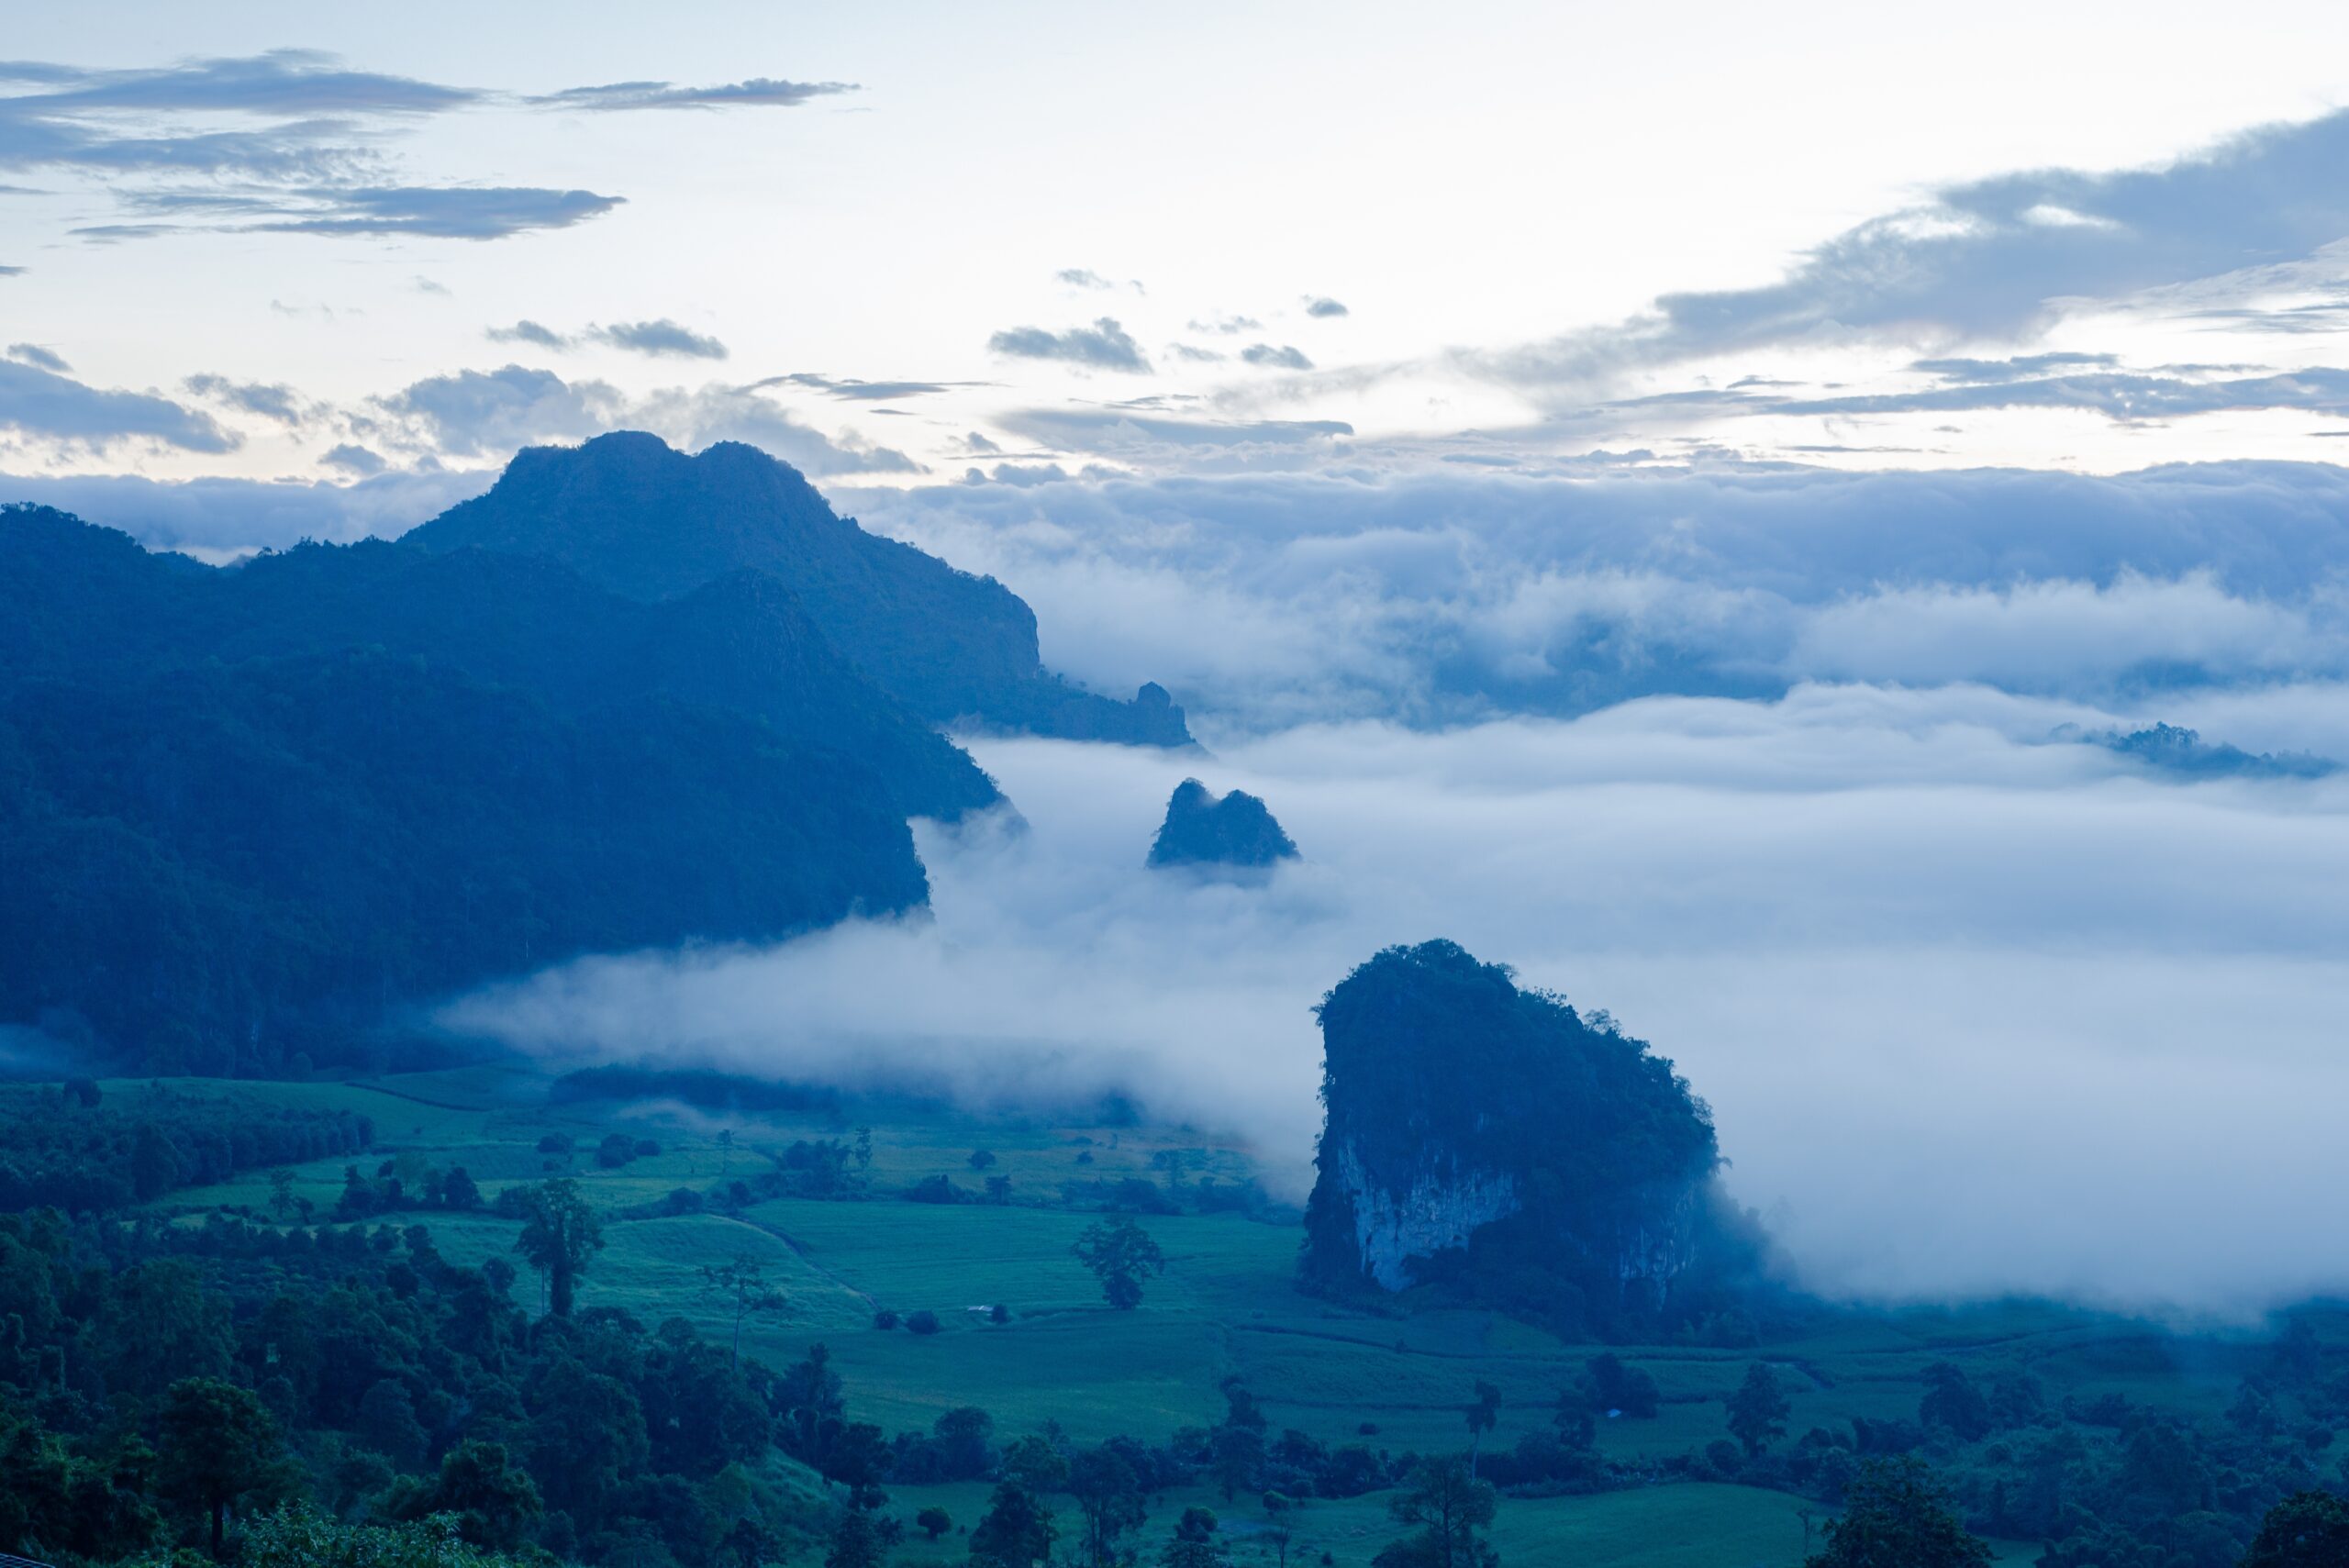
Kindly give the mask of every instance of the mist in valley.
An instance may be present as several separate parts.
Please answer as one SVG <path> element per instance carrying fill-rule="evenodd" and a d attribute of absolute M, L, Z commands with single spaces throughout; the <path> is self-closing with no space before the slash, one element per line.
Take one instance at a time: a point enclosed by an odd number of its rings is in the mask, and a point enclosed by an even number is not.
<path fill-rule="evenodd" d="M 1443 935 L 1651 1040 L 1714 1106 L 1733 1195 L 1764 1214 L 1801 1284 L 1833 1296 L 1891 1301 L 2040 1292 L 2102 1306 L 2236 1318 L 2349 1283 L 2349 1221 L 2329 1199 L 2349 1173 L 2335 1112 L 2349 1080 L 2336 1046 L 2349 855 L 2349 784 L 2334 779 L 2176 782 L 2066 737 L 2130 721 L 2087 706 L 1987 689 L 1802 685 L 1775 703 L 1657 697 L 1568 721 L 1515 719 L 1430 733 L 1376 722 L 1308 727 L 1217 742 L 1213 761 L 1107 747 L 1005 740 L 974 746 L 1026 819 L 921 831 L 934 914 L 849 925 L 776 946 L 591 959 L 463 999 L 448 1021 L 570 1064 L 651 1058 L 829 1085 L 942 1094 L 977 1110 L 1066 1118 L 1106 1094 L 1252 1147 L 1282 1195 L 1302 1198 L 1319 1121 L 1319 995 L 1379 947 Z M 1306 857 L 1257 887 L 1142 869 L 1170 788 L 1188 773 L 1264 795 Z"/>

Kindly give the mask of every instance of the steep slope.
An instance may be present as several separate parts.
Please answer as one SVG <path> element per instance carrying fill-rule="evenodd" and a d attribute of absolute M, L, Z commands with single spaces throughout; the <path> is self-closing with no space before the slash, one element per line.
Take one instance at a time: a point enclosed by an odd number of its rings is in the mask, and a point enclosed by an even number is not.
<path fill-rule="evenodd" d="M 870 771 L 837 753 L 788 750 L 763 727 L 723 713 L 655 702 L 570 720 L 529 697 L 382 652 L 343 652 L 177 668 L 119 683 L 19 680 L 0 690 L 0 1019 L 32 1021 L 51 1008 L 81 1014 L 131 1062 L 159 1072 L 279 1069 L 296 1053 L 350 1061 L 365 1029 L 400 1004 L 572 955 L 708 938 L 754 940 L 923 903 L 927 885 L 907 829 Z"/>
<path fill-rule="evenodd" d="M 770 572 L 790 587 L 822 634 L 878 685 L 936 725 L 965 721 L 1060 737 L 1172 746 L 1190 741 L 1180 712 L 1154 684 L 1126 703 L 1084 692 L 1041 668 L 1033 612 L 998 582 L 964 573 L 910 546 L 868 533 L 839 515 L 796 471 L 744 444 L 722 442 L 696 456 L 679 452 L 651 435 L 626 431 L 596 438 L 577 448 L 532 448 L 519 451 L 494 488 L 411 531 L 405 541 L 437 551 L 472 547 L 558 560 L 610 591 L 650 601 L 678 596 L 743 567 Z"/>
<path fill-rule="evenodd" d="M 1237 790 L 1217 797 L 1198 779 L 1186 779 L 1174 792 L 1147 862 L 1151 867 L 1212 867 L 1262 869 L 1299 856 L 1296 846 L 1260 797 Z"/>
<path fill-rule="evenodd" d="M 601 591 L 557 563 L 469 550 L 440 556 L 397 545 L 314 546 L 219 571 L 142 550 L 128 538 L 52 511 L 0 509 L 0 1024 L 79 1014 L 132 1063 L 221 1071 L 351 1057 L 369 1025 L 440 992 L 587 951 L 711 940 L 761 940 L 927 898 L 907 815 L 957 816 L 1001 798 L 968 757 L 841 660 L 774 578 L 740 571 L 676 600 L 649 605 Z"/>
<path fill-rule="evenodd" d="M 1326 1282 L 1395 1289 L 1438 1278 L 1476 1296 L 1562 1316 L 1564 1303 L 1593 1320 L 1662 1306 L 1703 1249 L 1710 1227 L 1717 1147 L 1708 1113 L 1667 1062 L 1610 1028 L 1595 1028 L 1560 1000 L 1516 987 L 1508 973 L 1442 940 L 1382 951 L 1332 989 L 1319 1009 L 1324 1039 L 1326 1121 L 1308 1215 L 1309 1272 Z"/>

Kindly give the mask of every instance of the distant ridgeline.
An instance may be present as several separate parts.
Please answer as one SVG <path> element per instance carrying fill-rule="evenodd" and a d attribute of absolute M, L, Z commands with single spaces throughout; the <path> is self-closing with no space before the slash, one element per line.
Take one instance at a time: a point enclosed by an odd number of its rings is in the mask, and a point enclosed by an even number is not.
<path fill-rule="evenodd" d="M 1260 797 L 1236 790 L 1219 798 L 1196 778 L 1185 780 L 1174 792 L 1147 862 L 1151 867 L 1267 868 L 1281 861 L 1297 859 L 1299 851 Z"/>
<path fill-rule="evenodd" d="M 1720 1160 L 1709 1110 L 1671 1066 L 1603 1018 L 1587 1021 L 1559 998 L 1517 987 L 1507 967 L 1480 962 L 1454 943 L 1442 940 L 1386 950 L 1355 970 L 1321 1002 L 1327 1115 L 1308 1213 L 1307 1278 L 1326 1287 L 1400 1290 L 1425 1284 L 1552 1322 L 1567 1334 L 1663 1316 L 1689 1319 L 1733 1302 L 1755 1259 L 1752 1222 L 1727 1207 L 1715 1180 Z"/>
<path fill-rule="evenodd" d="M 685 458 L 647 436 L 525 452 L 494 492 L 418 531 L 423 544 L 310 545 L 215 570 L 44 507 L 0 507 L 0 1024 L 42 1024 L 130 1069 L 228 1074 L 365 1056 L 374 1027 L 405 1005 L 578 954 L 705 940 L 763 940 L 927 901 L 907 817 L 955 818 L 1001 801 L 995 784 L 933 725 L 952 716 L 1065 735 L 1186 742 L 1180 712 L 1163 699 L 1120 705 L 1069 687 L 1036 664 L 1033 617 L 1008 591 L 837 519 L 794 472 L 744 447 Z M 952 677 L 959 648 L 974 673 Z"/>
<path fill-rule="evenodd" d="M 1042 669 L 1033 611 L 1000 583 L 961 572 L 911 546 L 874 535 L 841 517 L 796 470 L 747 445 L 727 442 L 690 456 L 647 434 L 629 432 L 602 436 L 580 447 L 522 450 L 493 489 L 414 530 L 403 540 L 437 552 L 473 547 L 557 560 L 603 588 L 643 601 L 674 598 L 746 568 L 768 573 L 790 585 L 810 622 L 873 682 L 925 719 L 1073 739 L 1178 747 L 1191 742 L 1181 711 L 1154 683 L 1124 703 L 1084 691 Z"/>

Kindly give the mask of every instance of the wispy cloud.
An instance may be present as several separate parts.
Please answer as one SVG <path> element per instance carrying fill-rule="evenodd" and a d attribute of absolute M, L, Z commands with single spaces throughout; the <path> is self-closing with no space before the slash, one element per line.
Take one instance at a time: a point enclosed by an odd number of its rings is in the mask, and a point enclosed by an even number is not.
<path fill-rule="evenodd" d="M 204 373 L 189 377 L 183 384 L 189 393 L 288 427 L 300 427 L 309 417 L 303 400 L 293 387 L 280 384 L 239 383 L 217 374 Z"/>
<path fill-rule="evenodd" d="M 1088 328 L 1074 328 L 1056 332 L 1029 326 L 998 331 L 990 338 L 988 346 L 993 352 L 1011 357 L 1066 362 L 1083 366 L 1137 373 L 1150 373 L 1152 366 L 1135 340 L 1115 318 L 1103 317 Z"/>
<path fill-rule="evenodd" d="M 858 84 L 834 82 L 803 83 L 770 78 L 753 78 L 738 83 L 703 87 L 683 86 L 661 81 L 639 81 L 572 88 L 528 100 L 536 106 L 605 112 L 648 110 L 705 110 L 748 107 L 796 107 L 819 98 L 861 91 Z"/>
<path fill-rule="evenodd" d="M 721 361 L 729 357 L 728 348 L 715 337 L 698 333 L 673 320 L 665 318 L 630 323 L 619 323 L 590 328 L 593 337 L 614 347 L 652 357 L 676 357 Z"/>
<path fill-rule="evenodd" d="M 61 374 L 69 373 L 72 367 L 63 358 L 46 347 L 28 342 L 21 342 L 8 346 L 6 358 L 40 369 Z"/>
<path fill-rule="evenodd" d="M 1581 398 L 1633 371 L 1780 343 L 1930 333 L 1958 339 L 2023 339 L 2077 306 L 2306 259 L 2349 235 L 2349 187 L 2338 172 L 2349 163 L 2349 110 L 2305 122 L 2260 128 L 2161 167 L 2107 172 L 2056 169 L 2017 172 L 1942 188 L 1920 206 L 1878 217 L 1822 243 L 1776 282 L 1754 288 L 1663 295 L 1650 311 L 1616 324 L 1499 353 L 1462 356 L 1468 367 L 1530 390 Z"/>
<path fill-rule="evenodd" d="M 1242 350 L 1240 357 L 1244 362 L 1261 367 L 1284 369 L 1302 372 L 1313 369 L 1313 361 L 1298 349 L 1289 345 L 1275 346 L 1261 342 L 1251 345 Z"/>
<path fill-rule="evenodd" d="M 147 442 L 193 452 L 217 454 L 237 450 L 240 439 L 206 414 L 155 394 L 100 389 L 38 365 L 0 360 L 0 428 L 70 448 L 101 452 L 126 442 Z"/>

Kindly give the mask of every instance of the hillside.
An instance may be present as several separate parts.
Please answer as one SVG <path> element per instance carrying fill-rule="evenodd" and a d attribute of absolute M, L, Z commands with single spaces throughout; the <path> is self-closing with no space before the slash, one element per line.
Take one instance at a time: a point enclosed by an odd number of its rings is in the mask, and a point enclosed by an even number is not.
<path fill-rule="evenodd" d="M 886 692 L 934 724 L 967 723 L 1070 739 L 1178 747 L 1190 741 L 1181 713 L 1154 684 L 1124 703 L 1083 691 L 1042 668 L 1033 612 L 1000 583 L 965 573 L 908 545 L 869 533 L 838 514 L 796 470 L 751 447 L 728 441 L 690 456 L 647 434 L 622 431 L 572 447 L 522 450 L 492 489 L 411 531 L 405 541 L 436 552 L 473 547 L 559 561 L 608 590 L 645 601 L 674 598 L 746 567 L 771 573 L 786 584 L 827 639 Z"/>
<path fill-rule="evenodd" d="M 757 940 L 926 900 L 907 817 L 957 817 L 1002 799 L 969 757 L 842 662 L 772 577 L 738 572 L 675 601 L 648 605 L 599 590 L 559 564 L 467 550 L 441 556 L 387 543 L 307 547 L 218 570 L 145 551 L 127 537 L 43 508 L 0 515 L 0 916 L 19 938 L 0 953 L 0 1022 L 32 1024 L 129 1064 L 233 1073 L 364 1056 L 377 1029 L 411 1003 L 577 954 L 702 940 Z"/>

